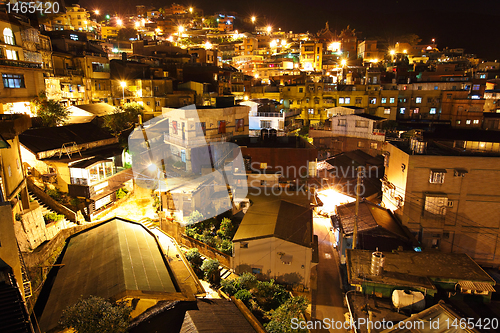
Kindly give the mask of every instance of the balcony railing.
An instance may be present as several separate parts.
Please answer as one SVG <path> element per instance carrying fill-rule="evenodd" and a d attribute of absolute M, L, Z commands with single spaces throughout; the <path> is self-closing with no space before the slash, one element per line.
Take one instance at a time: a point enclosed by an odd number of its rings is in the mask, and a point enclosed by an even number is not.
<path fill-rule="evenodd" d="M 218 142 L 227 142 L 233 137 L 233 133 L 228 133 L 202 136 L 184 139 L 176 135 L 171 135 L 164 133 L 164 142 L 168 144 L 173 144 L 184 147 L 193 147 L 205 145 L 209 143 Z"/>
<path fill-rule="evenodd" d="M 249 115 L 253 117 L 279 117 L 281 118 L 285 116 L 285 114 L 277 112 L 250 112 Z"/>
<path fill-rule="evenodd" d="M 37 63 L 25 61 L 17 60 L 13 60 L 2 58 L 0 60 L 0 65 L 7 66 L 11 66 L 29 68 L 41 69 L 42 68 L 42 64 L 41 63 Z"/>

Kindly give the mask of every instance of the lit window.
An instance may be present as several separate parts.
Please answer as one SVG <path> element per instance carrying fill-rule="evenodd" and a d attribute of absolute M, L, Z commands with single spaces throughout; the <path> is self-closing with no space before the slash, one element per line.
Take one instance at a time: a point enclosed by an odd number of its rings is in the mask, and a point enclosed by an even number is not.
<path fill-rule="evenodd" d="M 436 114 L 436 108 L 430 108 L 430 109 L 429 113 L 432 114 Z"/>
<path fill-rule="evenodd" d="M 461 124 L 461 120 L 457 120 L 456 122 L 458 126 L 459 125 Z"/>
<path fill-rule="evenodd" d="M 467 125 L 471 124 L 471 120 L 469 119 L 467 119 L 466 122 Z"/>
<path fill-rule="evenodd" d="M 345 100 L 345 104 L 350 104 L 350 97 L 346 97 Z"/>
<path fill-rule="evenodd" d="M 473 124 L 479 124 L 479 120 L 475 119 L 477 120 L 473 120 Z"/>
<path fill-rule="evenodd" d="M 446 209 L 448 205 L 448 198 L 446 197 L 430 196 L 426 196 L 425 201 L 425 206 L 424 208 L 427 212 L 438 215 L 445 215 L 446 213 Z"/>
<path fill-rule="evenodd" d="M 390 98 L 390 104 L 396 103 L 395 102 L 395 98 Z"/>
<path fill-rule="evenodd" d="M 430 172 L 429 183 L 434 184 L 443 184 L 444 182 L 446 171 L 447 170 L 431 170 Z"/>
<path fill-rule="evenodd" d="M 376 104 L 376 98 L 371 98 L 370 100 L 370 104 Z"/>
<path fill-rule="evenodd" d="M 314 109 L 313 108 L 309 108 L 308 111 L 309 114 L 314 115 Z"/>
<path fill-rule="evenodd" d="M 15 45 L 15 42 L 13 33 L 11 29 L 9 28 L 5 28 L 3 31 L 4 40 L 5 44 L 14 45 Z"/>
<path fill-rule="evenodd" d="M 382 105 L 383 104 L 387 103 L 387 98 L 382 98 L 381 101 Z"/>
<path fill-rule="evenodd" d="M 378 149 L 378 147 L 377 143 L 370 143 L 370 148 L 373 149 Z"/>
<path fill-rule="evenodd" d="M 405 114 L 405 112 L 406 108 L 402 107 L 401 109 L 400 107 L 400 114 Z"/>
<path fill-rule="evenodd" d="M 347 123 L 346 119 L 339 119 L 338 122 L 338 126 L 343 126 L 344 128 L 347 124 Z"/>
<path fill-rule="evenodd" d="M 360 120 L 356 120 L 355 125 L 355 127 L 366 128 L 368 128 L 368 121 Z"/>
<path fill-rule="evenodd" d="M 384 110 L 384 114 L 390 114 L 391 113 L 391 109 L 389 108 L 385 108 Z"/>
<path fill-rule="evenodd" d="M 345 98 L 341 97 L 339 99 L 339 104 L 344 104 L 344 99 Z"/>
<path fill-rule="evenodd" d="M 6 55 L 7 59 L 12 60 L 18 60 L 17 53 L 17 51 L 6 49 Z"/>
<path fill-rule="evenodd" d="M 25 88 L 24 79 L 23 75 L 11 74 L 2 74 L 2 76 L 4 88 Z"/>
<path fill-rule="evenodd" d="M 419 108 L 415 108 L 414 111 L 415 114 L 418 114 L 419 112 Z"/>
<path fill-rule="evenodd" d="M 422 98 L 421 97 L 417 97 L 416 99 L 416 103 L 419 104 L 422 102 Z"/>
<path fill-rule="evenodd" d="M 480 85 L 479 84 L 474 84 L 473 87 L 472 91 L 473 90 L 480 90 Z"/>

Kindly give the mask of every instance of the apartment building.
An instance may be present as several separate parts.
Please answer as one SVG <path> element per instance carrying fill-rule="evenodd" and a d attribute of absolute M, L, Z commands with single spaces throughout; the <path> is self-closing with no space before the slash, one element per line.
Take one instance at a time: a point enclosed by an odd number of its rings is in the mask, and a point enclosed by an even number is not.
<path fill-rule="evenodd" d="M 383 182 L 383 194 L 382 205 L 394 212 L 427 249 L 434 248 L 446 252 L 466 253 L 481 264 L 497 266 L 500 264 L 500 220 L 497 213 L 500 208 L 500 201 L 498 197 L 498 189 L 500 185 L 498 166 L 500 159 L 500 143 L 495 133 L 473 130 L 464 130 L 442 129 L 421 139 L 415 138 L 407 142 L 398 142 L 390 143 L 385 146 L 385 176 Z"/>

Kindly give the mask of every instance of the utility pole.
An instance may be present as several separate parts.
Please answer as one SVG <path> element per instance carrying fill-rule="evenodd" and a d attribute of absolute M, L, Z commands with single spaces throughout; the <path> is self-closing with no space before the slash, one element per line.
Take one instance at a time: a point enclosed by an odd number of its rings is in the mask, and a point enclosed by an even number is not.
<path fill-rule="evenodd" d="M 362 167 L 358 167 L 357 170 L 357 176 L 356 195 L 355 214 L 355 218 L 353 236 L 353 240 L 352 249 L 355 249 L 357 244 L 358 221 L 359 205 L 359 191 L 361 184 L 362 171 Z"/>

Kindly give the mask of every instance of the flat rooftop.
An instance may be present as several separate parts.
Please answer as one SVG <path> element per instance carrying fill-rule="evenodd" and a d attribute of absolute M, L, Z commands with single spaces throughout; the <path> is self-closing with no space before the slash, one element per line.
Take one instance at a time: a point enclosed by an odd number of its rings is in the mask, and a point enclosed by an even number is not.
<path fill-rule="evenodd" d="M 82 232 L 70 238 L 62 255 L 61 267 L 56 276 L 46 304 L 40 319 L 40 326 L 43 331 L 47 331 L 56 327 L 63 310 L 68 306 L 75 304 L 81 297 L 86 298 L 92 295 L 108 299 L 113 298 L 118 299 L 127 295 L 131 296 L 158 299 L 167 299 L 178 293 L 178 288 L 171 275 L 166 261 L 154 236 L 148 232 L 145 226 L 117 218 Z"/>
<path fill-rule="evenodd" d="M 347 260 L 348 278 L 350 283 L 361 283 L 366 282 L 400 286 L 407 287 L 421 287 L 429 289 L 436 289 L 431 279 L 442 279 L 462 281 L 481 282 L 495 284 L 494 280 L 473 260 L 467 254 L 457 253 L 445 253 L 436 251 L 420 252 L 406 251 L 391 253 L 393 252 L 384 252 L 385 260 L 383 276 L 374 276 L 370 275 L 371 257 L 373 251 L 361 250 L 347 250 Z"/>

